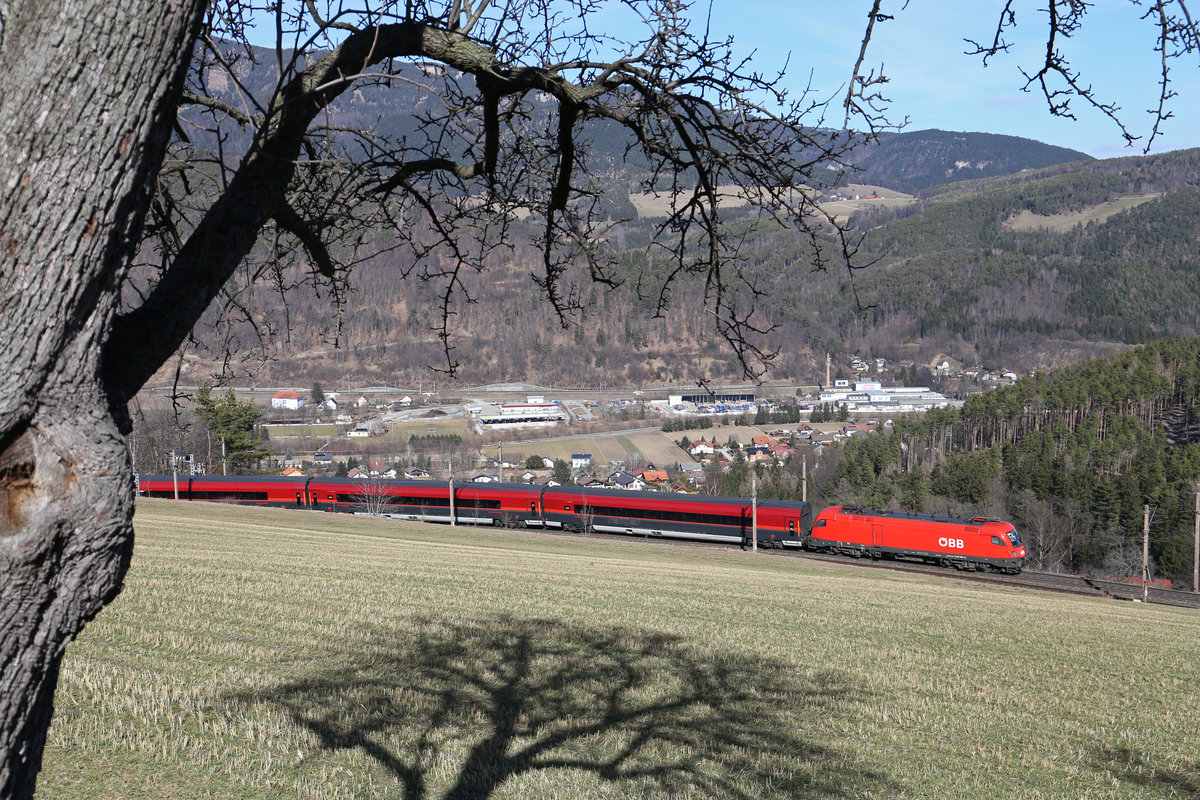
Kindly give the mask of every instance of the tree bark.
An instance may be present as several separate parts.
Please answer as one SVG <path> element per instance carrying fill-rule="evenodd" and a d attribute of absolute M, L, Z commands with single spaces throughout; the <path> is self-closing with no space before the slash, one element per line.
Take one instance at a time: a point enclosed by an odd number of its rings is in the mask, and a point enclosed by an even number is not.
<path fill-rule="evenodd" d="M 65 646 L 120 588 L 132 551 L 133 485 L 126 443 L 128 386 L 113 385 L 102 372 L 100 355 L 119 307 L 119 287 L 133 253 L 173 123 L 175 107 L 204 5 L 200 0 L 64 0 L 58 3 L 0 0 L 0 197 L 0 325 L 8 333 L 0 357 L 0 691 L 0 798 L 32 798 L 53 707 L 53 695 Z"/>

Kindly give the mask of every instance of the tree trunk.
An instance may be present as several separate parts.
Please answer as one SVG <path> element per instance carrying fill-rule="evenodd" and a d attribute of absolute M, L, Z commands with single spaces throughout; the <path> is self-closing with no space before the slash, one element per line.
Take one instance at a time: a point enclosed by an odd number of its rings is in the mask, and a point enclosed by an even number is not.
<path fill-rule="evenodd" d="M 0 798 L 31 798 L 52 711 L 53 694 L 65 645 L 119 592 L 132 552 L 132 474 L 124 437 L 129 427 L 124 403 L 138 387 L 110 383 L 102 372 L 101 356 L 120 302 L 120 285 L 136 246 L 155 178 L 172 128 L 175 107 L 203 6 L 198 0 L 76 1 L 45 3 L 15 0 L 0 3 L 0 74 L 5 76 L 0 102 L 0 325 L 8 334 L 0 356 L 0 571 Z"/>

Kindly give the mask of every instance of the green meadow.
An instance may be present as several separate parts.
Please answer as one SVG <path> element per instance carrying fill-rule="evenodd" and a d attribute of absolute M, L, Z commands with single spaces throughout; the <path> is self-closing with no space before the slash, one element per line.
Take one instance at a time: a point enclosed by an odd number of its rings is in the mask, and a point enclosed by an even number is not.
<path fill-rule="evenodd" d="M 312 512 L 261 510 L 142 500 L 136 516 L 137 543 L 125 590 L 68 648 L 37 796 L 48 798 L 795 798 L 1163 798 L 1200 796 L 1200 615 L 1192 611 L 1023 591 L 722 548 L 412 524 Z"/>

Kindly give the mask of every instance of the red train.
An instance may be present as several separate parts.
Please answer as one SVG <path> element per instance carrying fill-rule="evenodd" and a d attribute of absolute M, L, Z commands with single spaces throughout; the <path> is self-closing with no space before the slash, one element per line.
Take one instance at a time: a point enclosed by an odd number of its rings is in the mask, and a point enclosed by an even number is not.
<path fill-rule="evenodd" d="M 867 556 L 922 560 L 963 569 L 976 570 L 989 569 L 1012 574 L 1020 573 L 1026 553 L 1017 530 L 1010 523 L 984 518 L 964 519 L 850 507 L 833 506 L 820 512 L 806 541 L 806 548 L 813 550 L 842 553 L 857 557 Z"/>
<path fill-rule="evenodd" d="M 749 498 L 722 497 L 560 486 L 546 487 L 518 484 L 468 482 L 454 485 L 453 512 L 456 523 L 467 524 L 594 531 L 750 545 L 754 525 L 754 509 Z M 178 499 L 345 512 L 372 513 L 394 518 L 446 523 L 451 522 L 451 499 L 448 482 L 306 477 L 228 477 L 181 477 L 178 482 Z M 801 548 L 803 533 L 812 526 L 812 512 L 808 503 L 764 499 L 757 504 L 758 546 L 768 548 Z M 177 488 L 171 475 L 138 476 L 138 494 L 173 499 Z"/>
<path fill-rule="evenodd" d="M 979 518 L 971 520 L 842 507 L 826 508 L 814 521 L 809 503 L 778 500 L 759 500 L 756 511 L 749 498 L 643 492 L 563 486 L 547 487 L 501 483 L 455 483 L 452 499 L 448 482 L 307 477 L 180 477 L 177 483 L 170 475 L 145 475 L 138 478 L 139 495 L 183 499 L 381 515 L 387 517 L 432 522 L 464 524 L 606 532 L 642 536 L 686 539 L 750 545 L 757 515 L 758 546 L 766 548 L 803 548 L 861 556 L 917 559 L 965 569 L 988 569 L 1019 573 L 1025 554 L 1018 531 L 1009 523 Z"/>

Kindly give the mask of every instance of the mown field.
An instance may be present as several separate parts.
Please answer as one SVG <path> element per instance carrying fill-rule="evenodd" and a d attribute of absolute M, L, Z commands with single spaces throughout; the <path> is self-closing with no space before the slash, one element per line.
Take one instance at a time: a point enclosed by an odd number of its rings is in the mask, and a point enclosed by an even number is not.
<path fill-rule="evenodd" d="M 913 196 L 882 187 L 858 184 L 847 184 L 843 190 L 850 195 L 861 195 L 863 199 L 822 203 L 823 207 L 835 216 L 842 216 L 873 207 L 891 207 L 912 204 Z M 629 195 L 629 199 L 638 212 L 639 217 L 646 218 L 663 217 L 669 212 L 672 196 L 668 193 L 654 193 L 644 194 L 638 193 Z M 744 207 L 748 202 L 744 192 L 736 187 L 725 186 L 718 189 L 719 204 L 726 209 Z M 875 199 L 864 199 L 869 195 L 876 195 Z M 679 197 L 683 197 L 687 193 L 680 193 Z"/>
<path fill-rule="evenodd" d="M 727 549 L 534 533 L 455 529 L 323 514 L 142 501 L 136 517 L 137 544 L 125 591 L 67 650 L 38 796 L 49 798 L 842 798 L 1168 798 L 1200 795 L 1200 617 L 1195 612 L 1011 590 Z"/>
<path fill-rule="evenodd" d="M 1149 193 L 1128 196 L 1103 204 L 1086 208 L 1073 213 L 1050 215 L 1035 214 L 1025 209 L 1004 224 L 1007 230 L 1035 232 L 1041 230 L 1065 233 L 1078 226 L 1084 226 L 1090 222 L 1101 223 L 1116 214 L 1157 198 L 1162 193 Z"/>
<path fill-rule="evenodd" d="M 666 433 L 659 430 L 621 431 L 610 433 L 559 436 L 542 441 L 526 441 L 504 445 L 506 460 L 513 462 L 523 461 L 529 455 L 539 455 L 545 458 L 571 460 L 571 455 L 577 453 L 592 453 L 594 466 L 605 468 L 616 460 L 628 462 L 629 455 L 635 454 L 641 466 L 652 463 L 665 469 L 692 458 L 678 444 L 679 439 L 686 436 L 693 441 L 704 439 L 724 444 L 731 438 L 745 445 L 749 444 L 754 436 L 766 435 L 765 429 L 748 426 L 731 426 Z M 497 446 L 491 445 L 481 448 L 484 454 L 494 459 L 497 455 Z"/>

